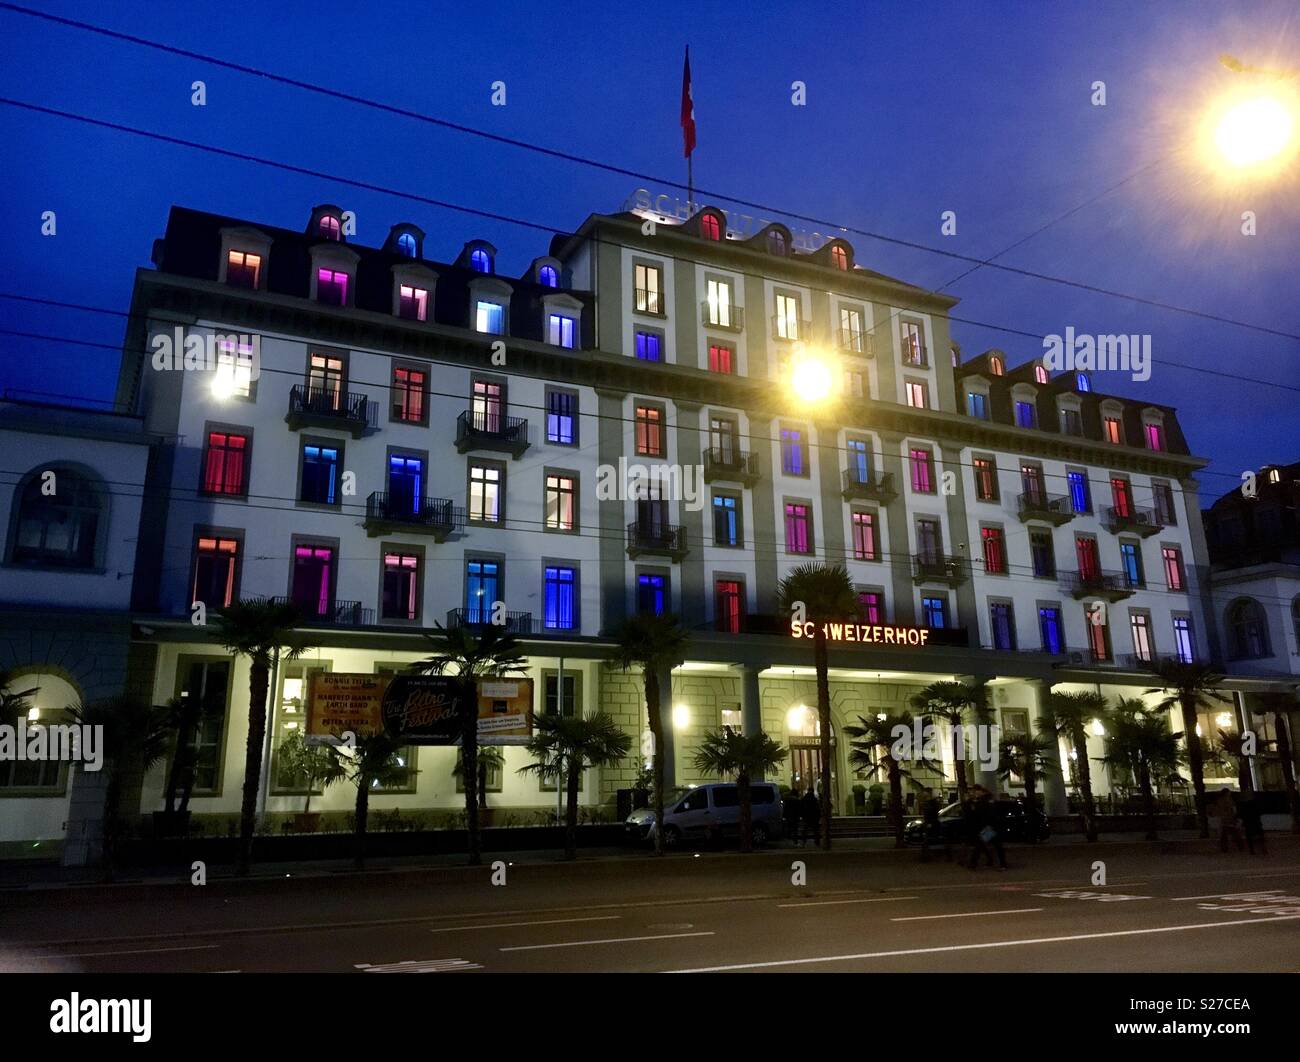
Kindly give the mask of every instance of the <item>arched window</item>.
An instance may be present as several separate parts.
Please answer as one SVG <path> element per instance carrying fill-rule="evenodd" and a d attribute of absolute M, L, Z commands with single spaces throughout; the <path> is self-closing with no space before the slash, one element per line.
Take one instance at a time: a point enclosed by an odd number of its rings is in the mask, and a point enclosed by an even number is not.
<path fill-rule="evenodd" d="M 338 241 L 341 239 L 341 226 L 340 219 L 334 215 L 326 214 L 320 217 L 318 225 L 319 232 L 322 237 L 329 240 Z"/>
<path fill-rule="evenodd" d="M 90 479 L 72 470 L 58 468 L 50 470 L 52 480 L 42 471 L 33 475 L 22 488 L 18 499 L 10 557 L 12 563 L 69 568 L 92 568 L 96 566 L 97 545 L 101 527 L 106 518 L 102 493 Z"/>
<path fill-rule="evenodd" d="M 768 244 L 770 253 L 777 255 L 784 256 L 787 250 L 785 235 L 779 230 L 774 229 L 768 232 Z"/>
<path fill-rule="evenodd" d="M 410 233 L 403 233 L 397 238 L 396 245 L 398 250 L 403 256 L 414 258 L 417 254 L 417 243 L 415 237 Z"/>
<path fill-rule="evenodd" d="M 470 262 L 472 269 L 480 273 L 491 274 L 493 270 L 491 255 L 485 250 L 481 248 L 475 250 L 471 253 Z"/>
<path fill-rule="evenodd" d="M 704 238 L 715 241 L 721 240 L 721 229 L 719 221 L 716 215 L 712 214 L 704 214 L 701 219 L 701 232 Z"/>
<path fill-rule="evenodd" d="M 1003 360 L 1000 356 L 994 355 L 989 358 L 989 368 L 992 375 L 999 376 L 1004 375 L 1004 364 Z"/>
<path fill-rule="evenodd" d="M 1084 373 L 1081 372 L 1077 374 L 1077 391 L 1086 393 L 1091 391 L 1091 385 L 1089 377 Z"/>
<path fill-rule="evenodd" d="M 1039 364 L 1034 367 L 1034 378 L 1036 383 L 1044 385 L 1049 382 L 1048 372 L 1044 365 Z"/>
<path fill-rule="evenodd" d="M 831 248 L 831 262 L 834 267 L 841 270 L 848 270 L 848 255 L 847 250 L 842 246 L 836 245 Z"/>
<path fill-rule="evenodd" d="M 1228 610 L 1228 632 L 1231 655 L 1236 659 L 1254 659 L 1271 656 L 1266 620 L 1262 607 L 1254 599 L 1245 598 L 1233 603 Z"/>
<path fill-rule="evenodd" d="M 543 265 L 539 271 L 539 280 L 542 285 L 553 288 L 558 287 L 558 275 L 556 269 L 550 265 Z"/>

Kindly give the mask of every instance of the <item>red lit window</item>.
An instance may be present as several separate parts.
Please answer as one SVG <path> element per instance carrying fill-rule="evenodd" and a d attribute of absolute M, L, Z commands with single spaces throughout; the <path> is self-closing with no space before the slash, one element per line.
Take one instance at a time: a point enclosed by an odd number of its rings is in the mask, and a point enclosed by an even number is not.
<path fill-rule="evenodd" d="M 843 270 L 848 270 L 848 255 L 846 250 L 843 246 L 835 245 L 831 251 L 831 260 L 834 267 Z"/>
<path fill-rule="evenodd" d="M 1002 528 L 981 528 L 984 563 L 986 573 L 997 574 L 1007 574 L 1007 565 L 1004 538 Z"/>
<path fill-rule="evenodd" d="M 1076 552 L 1079 568 L 1079 574 L 1085 580 L 1094 580 L 1100 575 L 1100 566 L 1097 542 L 1094 538 L 1080 536 L 1076 538 Z"/>
<path fill-rule="evenodd" d="M 1119 478 L 1111 479 L 1113 506 L 1117 517 L 1130 517 L 1133 513 L 1133 507 L 1130 486 L 1127 480 Z"/>
<path fill-rule="evenodd" d="M 715 585 L 715 613 L 716 629 L 722 632 L 736 634 L 741 633 L 743 610 L 742 586 L 740 582 L 733 580 L 716 580 Z"/>
<path fill-rule="evenodd" d="M 933 455 L 929 450 L 918 448 L 911 448 L 909 454 L 909 461 L 911 473 L 911 485 L 914 492 L 923 493 L 935 493 Z"/>
<path fill-rule="evenodd" d="M 1185 587 L 1185 578 L 1181 550 L 1176 547 L 1162 547 L 1162 558 L 1166 576 L 1167 588 L 1172 591 L 1182 591 Z"/>
<path fill-rule="evenodd" d="M 701 232 L 705 239 L 716 241 L 721 240 L 721 229 L 717 216 L 712 214 L 704 214 L 701 219 Z"/>
<path fill-rule="evenodd" d="M 228 285 L 255 290 L 257 289 L 260 273 L 261 257 L 257 255 L 231 250 L 228 255 L 226 279 Z"/>
<path fill-rule="evenodd" d="M 725 374 L 731 374 L 735 372 L 733 348 L 727 344 L 711 343 L 709 347 L 709 369 L 713 372 Z"/>
<path fill-rule="evenodd" d="M 1121 444 L 1123 440 L 1121 422 L 1118 418 L 1110 417 L 1104 418 L 1104 433 L 1106 441 L 1113 444 Z"/>
<path fill-rule="evenodd" d="M 200 536 L 197 542 L 192 602 L 203 602 L 208 608 L 224 608 L 230 605 L 234 599 L 238 550 L 237 539 Z"/>
<path fill-rule="evenodd" d="M 233 495 L 243 495 L 246 491 L 246 460 L 248 449 L 248 437 L 224 432 L 213 431 L 208 434 L 207 448 L 204 460 L 203 489 L 206 493 Z"/>
<path fill-rule="evenodd" d="M 399 367 L 393 370 L 393 419 L 406 422 L 424 422 L 424 406 L 425 372 Z"/>

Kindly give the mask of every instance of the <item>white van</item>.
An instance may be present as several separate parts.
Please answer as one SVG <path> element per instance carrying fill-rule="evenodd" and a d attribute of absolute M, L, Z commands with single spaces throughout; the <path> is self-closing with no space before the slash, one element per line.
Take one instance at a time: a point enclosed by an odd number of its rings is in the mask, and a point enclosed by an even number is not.
<path fill-rule="evenodd" d="M 739 837 L 740 827 L 739 791 L 735 783 L 707 783 L 698 786 L 675 789 L 665 794 L 664 815 L 664 842 L 668 847 L 691 842 Z M 783 823 L 780 788 L 775 782 L 753 782 L 750 787 L 752 810 L 752 841 L 757 846 L 781 837 Z M 654 840 L 654 808 L 643 808 L 632 812 L 624 822 L 628 836 L 635 841 Z"/>

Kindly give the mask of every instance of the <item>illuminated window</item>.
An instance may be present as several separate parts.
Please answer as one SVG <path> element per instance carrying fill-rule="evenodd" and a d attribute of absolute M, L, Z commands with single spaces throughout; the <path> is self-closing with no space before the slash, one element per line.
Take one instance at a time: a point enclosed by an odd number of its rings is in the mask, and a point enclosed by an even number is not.
<path fill-rule="evenodd" d="M 316 545 L 297 545 L 295 551 L 292 579 L 291 600 L 306 616 L 314 618 L 333 618 L 333 596 L 334 551 L 331 547 Z"/>
<path fill-rule="evenodd" d="M 1165 448 L 1165 443 L 1164 430 L 1162 425 L 1155 423 L 1149 423 L 1145 425 L 1145 435 L 1148 448 L 1155 451 L 1163 451 Z"/>
<path fill-rule="evenodd" d="M 230 286 L 256 290 L 259 286 L 261 259 L 260 255 L 231 250 L 228 255 L 226 282 Z"/>
<path fill-rule="evenodd" d="M 719 241 L 721 238 L 721 227 L 717 216 L 712 214 L 704 214 L 701 218 L 701 232 L 704 238 L 714 241 Z"/>
<path fill-rule="evenodd" d="M 214 393 L 224 396 L 246 398 L 252 396 L 253 372 L 255 352 L 253 343 L 220 336 L 218 344 L 216 378 L 213 383 Z"/>
<path fill-rule="evenodd" d="M 477 272 L 487 274 L 491 274 L 493 270 L 492 256 L 485 250 L 481 248 L 471 251 L 470 260 L 470 264 L 472 269 Z"/>
<path fill-rule="evenodd" d="M 422 371 L 396 366 L 393 371 L 392 395 L 393 399 L 393 420 L 411 423 L 423 423 L 425 419 L 425 394 L 426 374 Z"/>
<path fill-rule="evenodd" d="M 499 335 L 504 333 L 504 307 L 499 303 L 488 301 L 478 301 L 476 304 L 475 323 L 476 332 Z"/>
<path fill-rule="evenodd" d="M 548 443 L 570 446 L 575 445 L 577 440 L 576 426 L 577 397 L 573 392 L 563 391 L 547 391 L 546 439 Z"/>
<path fill-rule="evenodd" d="M 775 297 L 776 314 L 775 319 L 775 334 L 777 338 L 789 340 L 800 340 L 800 302 L 796 297 L 779 293 Z"/>
<path fill-rule="evenodd" d="M 989 420 L 988 396 L 978 392 L 968 392 L 967 397 L 968 415 L 981 419 Z"/>
<path fill-rule="evenodd" d="M 662 270 L 659 266 L 637 263 L 634 267 L 634 307 L 637 312 L 661 316 L 664 312 L 662 294 L 663 288 L 663 279 Z"/>
<path fill-rule="evenodd" d="M 1103 422 L 1104 436 L 1106 442 L 1118 445 L 1123 443 L 1123 436 L 1121 420 L 1116 417 L 1105 417 Z"/>
<path fill-rule="evenodd" d="M 1060 609 L 1053 606 L 1039 607 L 1039 621 L 1043 652 L 1059 654 L 1064 651 L 1064 642 Z"/>
<path fill-rule="evenodd" d="M 915 367 L 925 367 L 928 363 L 922 323 L 907 320 L 900 322 L 900 330 L 902 346 L 902 357 L 903 363 Z"/>
<path fill-rule="evenodd" d="M 935 629 L 942 629 L 947 627 L 947 599 L 943 597 L 922 597 L 922 609 L 923 625 L 928 628 Z"/>
<path fill-rule="evenodd" d="M 711 372 L 723 374 L 733 374 L 735 370 L 735 351 L 731 345 L 722 343 L 709 343 L 709 368 Z"/>
<path fill-rule="evenodd" d="M 1078 373 L 1076 379 L 1076 384 L 1078 392 L 1091 392 L 1091 385 L 1089 377 L 1083 373 Z"/>
<path fill-rule="evenodd" d="M 1038 364 L 1034 366 L 1033 375 L 1036 383 L 1046 385 L 1049 381 L 1049 376 L 1048 371 L 1045 366 Z"/>
<path fill-rule="evenodd" d="M 335 241 L 341 240 L 341 226 L 340 219 L 336 216 L 327 214 L 321 216 L 318 223 L 318 234 L 325 239 Z"/>
<path fill-rule="evenodd" d="M 801 430 L 793 428 L 782 428 L 780 432 L 782 461 L 782 469 L 785 474 L 795 476 L 809 476 L 809 469 L 807 453 L 807 445 Z"/>
<path fill-rule="evenodd" d="M 1135 612 L 1130 614 L 1130 627 L 1135 657 L 1139 662 L 1148 663 L 1153 659 L 1153 649 L 1151 633 L 1150 617 L 1145 613 Z"/>
<path fill-rule="evenodd" d="M 993 644 L 993 648 L 1004 651 L 1016 651 L 1017 644 L 1013 605 L 1009 602 L 990 602 L 990 624 Z"/>
<path fill-rule="evenodd" d="M 906 381 L 906 393 L 907 405 L 913 408 L 925 409 L 929 408 L 928 397 L 928 385 L 921 381 Z"/>
<path fill-rule="evenodd" d="M 399 285 L 399 298 L 398 315 L 402 318 L 422 321 L 426 321 L 428 290 L 408 285 Z"/>
<path fill-rule="evenodd" d="M 880 624 L 884 622 L 884 614 L 882 594 L 877 591 L 863 591 L 858 594 L 858 600 L 865 624 Z"/>
<path fill-rule="evenodd" d="M 869 512 L 854 511 L 851 515 L 852 540 L 855 560 L 875 561 L 880 559 L 878 548 L 875 515 Z"/>
<path fill-rule="evenodd" d="M 786 543 L 787 553 L 808 554 L 812 552 L 812 544 L 809 506 L 805 504 L 787 502 L 784 507 Z"/>
<path fill-rule="evenodd" d="M 566 566 L 546 566 L 544 570 L 544 627 L 549 630 L 577 630 L 578 603 L 576 589 L 576 569 Z"/>
<path fill-rule="evenodd" d="M 637 596 L 638 612 L 653 615 L 664 615 L 667 609 L 668 597 L 667 580 L 665 576 L 656 574 L 638 574 Z"/>
<path fill-rule="evenodd" d="M 1004 363 L 1001 357 L 994 355 L 989 358 L 989 368 L 991 375 L 1000 376 L 1004 375 Z"/>
<path fill-rule="evenodd" d="M 203 493 L 241 496 L 246 493 L 246 462 L 248 454 L 248 439 L 246 435 L 217 431 L 209 431 L 203 465 Z"/>
<path fill-rule="evenodd" d="M 1111 479 L 1112 501 L 1115 516 L 1125 518 L 1133 516 L 1134 510 L 1130 483 L 1125 479 L 1117 477 Z"/>
<path fill-rule="evenodd" d="M 865 338 L 862 313 L 858 308 L 841 306 L 839 314 L 839 344 L 842 349 L 856 353 L 864 352 Z"/>
<path fill-rule="evenodd" d="M 420 612 L 419 577 L 420 559 L 417 553 L 385 552 L 383 559 L 383 588 L 381 606 L 381 617 L 385 619 L 417 620 Z"/>
<path fill-rule="evenodd" d="M 1018 427 L 1027 428 L 1034 428 L 1036 424 L 1036 413 L 1034 404 L 1029 401 L 1020 400 L 1015 402 L 1015 422 Z"/>
<path fill-rule="evenodd" d="M 1177 547 L 1162 547 L 1161 552 L 1167 587 L 1170 591 L 1181 591 L 1185 589 L 1185 574 L 1181 550 Z"/>
<path fill-rule="evenodd" d="M 720 579 L 715 581 L 715 629 L 723 633 L 739 634 L 742 629 L 742 618 L 744 614 L 742 585 L 738 580 Z"/>
<path fill-rule="evenodd" d="M 934 460 L 932 452 L 928 449 L 918 448 L 911 448 L 909 452 L 909 461 L 911 477 L 911 485 L 914 492 L 923 493 L 935 493 Z"/>
<path fill-rule="evenodd" d="M 502 519 L 501 503 L 502 499 L 502 469 L 495 465 L 471 464 L 469 469 L 468 518 L 472 521 L 484 523 L 500 523 Z"/>
<path fill-rule="evenodd" d="M 997 474 L 995 459 L 986 457 L 975 457 L 972 461 L 977 500 L 984 501 L 998 501 L 998 492 Z"/>
<path fill-rule="evenodd" d="M 340 452 L 338 448 L 320 445 L 305 444 L 302 449 L 301 482 L 301 501 L 325 505 L 337 505 Z"/>
<path fill-rule="evenodd" d="M 981 531 L 981 538 L 985 571 L 988 574 L 1008 574 L 1008 570 L 1004 534 L 1002 528 L 984 527 Z"/>
<path fill-rule="evenodd" d="M 1195 659 L 1195 650 L 1190 617 L 1175 615 L 1172 619 L 1176 655 L 1178 660 L 1183 663 L 1192 663 Z"/>
<path fill-rule="evenodd" d="M 347 299 L 349 276 L 345 272 L 322 268 L 318 270 L 317 293 L 317 300 L 325 305 L 343 306 L 347 305 Z"/>
<path fill-rule="evenodd" d="M 661 457 L 664 455 L 663 414 L 659 408 L 648 406 L 636 406 L 634 422 L 635 430 L 635 447 L 637 455 Z"/>
<path fill-rule="evenodd" d="M 848 270 L 848 255 L 847 251 L 843 246 L 835 245 L 830 251 L 832 265 L 837 269 L 844 270 Z"/>
<path fill-rule="evenodd" d="M 545 510 L 544 525 L 547 530 L 573 532 L 576 528 L 576 481 L 573 476 L 553 474 L 548 474 L 545 478 Z"/>
<path fill-rule="evenodd" d="M 638 359 L 653 362 L 662 362 L 662 337 L 659 333 L 639 331 L 634 335 L 635 354 Z"/>
<path fill-rule="evenodd" d="M 558 314 L 550 314 L 548 318 L 548 342 L 554 345 L 571 349 L 575 346 L 576 322 L 574 318 Z"/>
<path fill-rule="evenodd" d="M 725 328 L 738 327 L 738 307 L 733 307 L 733 295 L 731 282 L 723 280 L 707 279 L 705 311 L 706 323 L 710 325 Z"/>
<path fill-rule="evenodd" d="M 403 233 L 397 237 L 396 245 L 399 252 L 404 256 L 414 258 L 417 254 L 417 242 L 415 236 L 410 233 Z"/>
<path fill-rule="evenodd" d="M 219 609 L 230 606 L 236 597 L 236 576 L 239 551 L 238 539 L 218 536 L 200 535 L 197 540 L 194 574 L 191 602 L 202 602 L 209 608 Z"/>
<path fill-rule="evenodd" d="M 543 265 L 539 271 L 539 281 L 541 285 L 553 288 L 558 287 L 558 274 L 556 268 L 550 265 Z"/>

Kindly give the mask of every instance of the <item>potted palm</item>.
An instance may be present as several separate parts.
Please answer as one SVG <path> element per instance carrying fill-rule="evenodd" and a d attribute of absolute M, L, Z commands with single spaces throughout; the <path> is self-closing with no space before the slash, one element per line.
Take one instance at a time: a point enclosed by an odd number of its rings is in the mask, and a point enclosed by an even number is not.
<path fill-rule="evenodd" d="M 1148 709 L 1139 699 L 1120 699 L 1111 713 L 1104 762 L 1109 768 L 1127 770 L 1137 783 L 1147 824 L 1146 840 L 1157 840 L 1156 811 L 1154 784 L 1157 779 L 1176 774 L 1178 767 L 1186 761 L 1186 755 L 1178 744 L 1183 735 L 1171 730 L 1164 711 Z"/>
<path fill-rule="evenodd" d="M 1153 670 L 1163 685 L 1146 690 L 1147 695 L 1164 695 L 1158 706 L 1162 711 L 1176 708 L 1180 711 L 1188 763 L 1195 795 L 1197 819 L 1200 837 L 1209 837 L 1208 811 L 1204 780 L 1204 753 L 1200 736 L 1197 732 L 1197 717 L 1200 710 L 1210 711 L 1227 700 L 1217 691 L 1225 677 L 1208 665 L 1197 662 L 1187 663 L 1172 658 L 1158 661 Z"/>
<path fill-rule="evenodd" d="M 476 781 L 474 787 L 476 798 L 479 828 L 487 828 L 493 825 L 493 810 L 487 806 L 488 783 L 492 772 L 501 770 L 504 765 L 504 755 L 500 746 L 480 744 L 477 749 L 476 762 Z M 452 774 L 463 786 L 464 782 L 464 755 L 458 755 Z"/>
<path fill-rule="evenodd" d="M 304 808 L 294 816 L 295 831 L 299 833 L 315 833 L 319 825 L 320 813 L 310 812 L 310 804 L 315 791 L 322 792 L 345 775 L 339 758 L 329 746 L 308 744 L 300 731 L 294 731 L 276 749 L 281 775 L 302 784 L 305 791 Z"/>
<path fill-rule="evenodd" d="M 1087 733 L 1093 723 L 1104 723 L 1108 712 L 1107 700 L 1100 693 L 1089 691 L 1051 692 L 1047 699 L 1047 733 L 1054 734 L 1057 740 L 1064 738 L 1072 749 L 1071 769 L 1075 776 L 1086 840 L 1090 842 L 1097 842 L 1096 806 L 1092 789 L 1091 770 L 1087 747 Z"/>
<path fill-rule="evenodd" d="M 916 754 L 909 757 L 898 755 L 898 734 L 913 731 L 913 718 L 910 713 L 905 712 L 895 715 L 885 713 L 870 717 L 859 716 L 859 725 L 845 726 L 844 731 L 850 739 L 849 765 L 865 777 L 884 776 L 889 788 L 888 822 L 895 838 L 895 847 L 905 847 L 902 783 L 904 779 L 915 782 L 914 767 L 933 772 L 938 766 L 923 756 L 920 750 L 913 750 Z"/>

